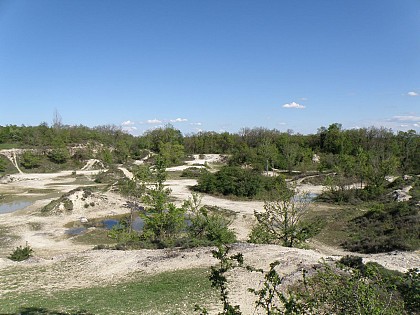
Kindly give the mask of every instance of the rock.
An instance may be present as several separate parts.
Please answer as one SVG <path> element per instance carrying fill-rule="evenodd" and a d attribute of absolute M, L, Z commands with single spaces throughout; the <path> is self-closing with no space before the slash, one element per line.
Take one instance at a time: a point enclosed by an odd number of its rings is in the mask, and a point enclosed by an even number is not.
<path fill-rule="evenodd" d="M 410 200 L 411 198 L 411 196 L 407 194 L 407 192 L 403 190 L 396 190 L 391 193 L 393 197 L 397 202 L 401 202 Z"/>
<path fill-rule="evenodd" d="M 83 223 L 88 223 L 88 219 L 85 217 L 80 217 L 80 222 Z"/>

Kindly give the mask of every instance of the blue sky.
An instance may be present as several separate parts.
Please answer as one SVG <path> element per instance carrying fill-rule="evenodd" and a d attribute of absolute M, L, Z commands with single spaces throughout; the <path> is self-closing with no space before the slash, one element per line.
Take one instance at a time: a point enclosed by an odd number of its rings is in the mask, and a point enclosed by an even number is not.
<path fill-rule="evenodd" d="M 37 125 L 43 122 L 52 123 L 55 110 L 59 112 L 64 124 L 94 126 L 113 123 L 135 134 L 170 123 L 185 133 L 204 131 L 224 131 L 235 132 L 244 127 L 265 127 L 304 133 L 315 133 L 319 127 L 338 122 L 345 128 L 380 126 L 397 130 L 420 129 L 420 0 L 358 0 L 352 1 L 330 0 L 165 0 L 71 0 L 0 0 L 0 124 Z"/>

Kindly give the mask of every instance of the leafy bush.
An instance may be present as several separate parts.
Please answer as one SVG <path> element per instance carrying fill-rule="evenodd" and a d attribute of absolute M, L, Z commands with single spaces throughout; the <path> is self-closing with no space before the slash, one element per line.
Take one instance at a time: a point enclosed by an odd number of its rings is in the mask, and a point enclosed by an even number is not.
<path fill-rule="evenodd" d="M 381 314 L 385 315 L 404 314 L 414 314 L 418 312 L 419 296 L 419 279 L 418 270 L 414 270 L 404 274 L 388 270 L 377 264 L 368 263 L 364 265 L 360 258 L 352 256 L 345 257 L 335 266 L 331 264 L 324 263 L 313 268 L 303 270 L 303 278 L 296 283 L 285 287 L 284 279 L 278 272 L 279 261 L 272 262 L 268 271 L 256 269 L 251 266 L 245 266 L 242 254 L 229 255 L 229 247 L 219 245 L 218 250 L 213 251 L 213 256 L 220 261 L 216 266 L 212 266 L 209 278 L 213 287 L 218 289 L 223 311 L 216 314 L 243 315 L 239 305 L 232 305 L 229 297 L 227 276 L 234 268 L 243 268 L 249 271 L 262 273 L 265 281 L 256 288 L 247 289 L 256 295 L 255 306 L 255 314 L 296 315 L 312 314 L 325 315 L 329 314 L 346 315 L 362 315 Z M 204 308 L 196 306 L 195 310 L 204 315 L 210 313 Z"/>
<path fill-rule="evenodd" d="M 346 315 L 351 314 L 358 315 L 385 314 L 389 315 L 400 314 L 409 314 L 404 308 L 404 302 L 395 287 L 389 285 L 375 265 L 365 265 L 362 270 L 352 268 L 342 269 L 337 269 L 332 266 L 324 265 L 315 274 L 305 278 L 300 288 L 295 289 L 295 294 L 299 296 L 305 306 L 305 310 L 310 310 L 315 311 L 302 314 L 329 314 Z"/>
<path fill-rule="evenodd" d="M 252 198 L 264 198 L 274 191 L 283 190 L 287 190 L 284 178 L 279 176 L 275 177 L 270 177 L 264 176 L 256 170 L 245 169 L 235 166 L 223 166 L 219 172 L 213 174 L 207 171 L 203 171 L 201 175 L 198 179 L 198 185 L 194 188 L 198 191 L 213 194 L 221 194 L 226 196 L 231 195 L 239 197 Z"/>
<path fill-rule="evenodd" d="M 31 257 L 33 252 L 33 250 L 27 243 L 25 247 L 20 246 L 16 248 L 8 258 L 14 261 L 22 261 L 27 259 Z"/>
<path fill-rule="evenodd" d="M 284 193 L 278 193 L 278 198 L 264 203 L 264 212 L 260 212 L 254 211 L 254 215 L 258 223 L 251 232 L 250 241 L 254 241 L 258 243 L 267 243 L 282 244 L 283 246 L 292 247 L 297 245 L 315 233 L 311 231 L 311 226 L 307 223 L 303 225 L 302 218 L 308 210 L 310 201 L 307 194 L 294 195 L 291 191 Z"/>
<path fill-rule="evenodd" d="M 48 158 L 53 162 L 58 164 L 62 164 L 66 162 L 70 157 L 69 150 L 68 152 L 67 148 L 55 148 L 48 153 Z"/>
<path fill-rule="evenodd" d="M 366 253 L 371 253 L 386 252 L 396 250 L 415 250 L 420 248 L 420 217 L 415 205 L 405 202 L 394 202 L 386 204 L 379 204 L 373 207 L 365 214 L 350 221 L 347 229 L 349 233 L 348 237 L 342 245 L 347 249 L 351 251 Z"/>
<path fill-rule="evenodd" d="M 203 245 L 208 245 L 227 244 L 235 242 L 236 238 L 234 232 L 228 228 L 230 222 L 226 218 L 219 214 L 210 213 L 206 207 L 201 207 L 198 212 L 195 213 L 190 216 L 190 224 L 187 228 L 187 231 L 190 238 L 201 241 Z"/>
<path fill-rule="evenodd" d="M 37 155 L 32 152 L 28 151 L 26 151 L 22 154 L 20 163 L 24 168 L 28 169 L 32 169 L 40 166 L 41 162 L 41 158 Z"/>

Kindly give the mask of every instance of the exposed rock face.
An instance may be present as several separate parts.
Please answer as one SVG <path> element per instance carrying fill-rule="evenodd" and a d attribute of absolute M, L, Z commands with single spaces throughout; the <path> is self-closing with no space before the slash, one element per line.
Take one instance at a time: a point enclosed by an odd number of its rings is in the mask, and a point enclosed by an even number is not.
<path fill-rule="evenodd" d="M 391 193 L 393 197 L 397 202 L 401 202 L 410 200 L 413 197 L 407 193 L 412 189 L 412 186 L 408 186 L 401 189 L 396 190 Z"/>

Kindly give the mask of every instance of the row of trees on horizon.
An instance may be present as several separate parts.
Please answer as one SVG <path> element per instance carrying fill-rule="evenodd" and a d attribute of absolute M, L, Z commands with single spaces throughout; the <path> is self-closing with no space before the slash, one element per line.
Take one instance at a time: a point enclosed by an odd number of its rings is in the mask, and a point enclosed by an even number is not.
<path fill-rule="evenodd" d="M 80 144 L 99 143 L 117 153 L 112 162 L 123 163 L 129 158 L 140 158 L 145 155 L 145 150 L 150 150 L 165 157 L 168 165 L 179 164 L 186 155 L 218 153 L 231 155 L 230 163 L 241 165 L 247 164 L 256 169 L 264 170 L 268 168 L 285 169 L 291 170 L 297 167 L 304 168 L 310 165 L 314 154 L 321 154 L 321 163 L 327 170 L 337 163 L 337 156 L 341 159 L 360 159 L 369 157 L 380 161 L 395 159 L 400 171 L 416 173 L 420 170 L 420 135 L 414 130 L 394 132 L 390 129 L 373 127 L 347 130 L 343 129 L 341 124 L 335 123 L 327 127 L 320 127 L 316 134 L 303 135 L 260 127 L 256 128 L 243 128 L 238 133 L 220 132 L 199 132 L 194 134 L 184 135 L 177 129 L 170 125 L 145 132 L 142 136 L 134 136 L 125 132 L 118 127 L 110 125 L 91 128 L 82 125 L 72 126 L 57 124 L 49 126 L 45 122 L 37 126 L 18 126 L 14 125 L 0 126 L 0 148 L 15 147 L 28 148 L 63 148 Z"/>

